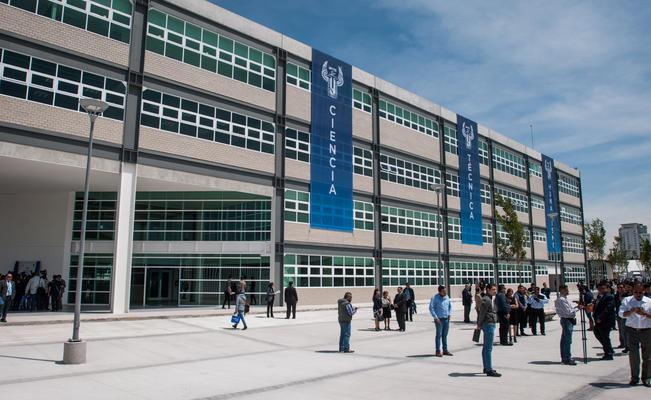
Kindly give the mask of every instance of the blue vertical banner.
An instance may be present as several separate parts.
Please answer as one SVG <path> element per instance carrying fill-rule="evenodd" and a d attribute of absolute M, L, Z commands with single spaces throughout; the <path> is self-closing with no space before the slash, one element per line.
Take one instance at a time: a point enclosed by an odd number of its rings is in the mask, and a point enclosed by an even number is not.
<path fill-rule="evenodd" d="M 553 159 L 543 154 L 542 156 L 543 176 L 544 193 L 545 201 L 545 211 L 547 238 L 547 248 L 549 253 L 559 253 L 561 249 L 560 236 L 560 214 L 558 204 L 557 181 L 557 176 L 555 172 L 554 163 Z M 549 216 L 550 213 L 559 213 L 553 222 Z"/>
<path fill-rule="evenodd" d="M 482 217 L 480 183 L 480 166 L 478 150 L 478 142 L 477 123 L 464 117 L 457 115 L 457 133 L 459 160 L 460 207 L 461 234 L 462 244 L 483 245 L 482 230 Z"/>
<path fill-rule="evenodd" d="M 350 65 L 314 49 L 312 53 L 311 110 L 311 122 L 310 159 L 311 171 L 310 194 L 310 228 L 353 232 L 352 159 L 352 69 Z"/>

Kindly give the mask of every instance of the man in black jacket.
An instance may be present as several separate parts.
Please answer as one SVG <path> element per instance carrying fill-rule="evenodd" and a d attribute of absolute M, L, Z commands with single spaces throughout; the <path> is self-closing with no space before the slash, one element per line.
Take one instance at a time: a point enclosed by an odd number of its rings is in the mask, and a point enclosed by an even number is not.
<path fill-rule="evenodd" d="M 396 296 L 394 298 L 394 306 L 396 317 L 399 327 L 399 331 L 405 332 L 405 320 L 407 312 L 407 302 L 404 296 L 402 287 L 398 287 Z"/>
<path fill-rule="evenodd" d="M 495 300 L 496 311 L 499 323 L 499 330 L 500 344 L 504 346 L 508 346 L 513 345 L 508 342 L 508 338 L 509 322 L 510 306 L 505 295 L 506 289 L 504 285 L 499 285 L 497 294 Z"/>
<path fill-rule="evenodd" d="M 297 292 L 294 286 L 293 287 L 293 282 L 289 282 L 288 286 L 284 292 L 284 298 L 287 308 L 286 315 L 286 319 L 290 319 L 290 313 L 292 314 L 292 318 L 295 319 L 296 317 L 296 305 L 298 301 L 298 297 Z"/>
<path fill-rule="evenodd" d="M 414 291 L 411 287 L 409 282 L 405 282 L 405 288 L 403 292 L 404 297 L 406 302 L 406 306 L 408 314 L 404 317 L 413 323 L 413 314 L 415 299 L 415 295 Z"/>
<path fill-rule="evenodd" d="M 595 322 L 594 330 L 595 336 L 602 345 L 604 353 L 602 360 L 613 360 L 614 351 L 611 343 L 610 334 L 615 324 L 616 319 L 615 304 L 614 296 L 609 292 L 606 281 L 603 281 L 598 284 L 598 290 L 599 294 L 595 303 L 593 314 Z"/>
<path fill-rule="evenodd" d="M 464 323 L 470 323 L 470 311 L 472 303 L 473 297 L 471 293 L 471 288 L 470 284 L 466 284 L 462 292 L 462 303 L 464 307 Z"/>

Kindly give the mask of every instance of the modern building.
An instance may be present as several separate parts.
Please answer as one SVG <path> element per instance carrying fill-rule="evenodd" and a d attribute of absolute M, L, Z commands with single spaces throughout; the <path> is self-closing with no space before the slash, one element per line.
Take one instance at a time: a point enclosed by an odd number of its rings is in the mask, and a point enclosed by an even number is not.
<path fill-rule="evenodd" d="M 621 246 L 626 252 L 628 259 L 640 259 L 641 249 L 644 240 L 649 240 L 649 233 L 646 225 L 638 223 L 629 223 L 627 224 L 622 224 L 619 229 L 619 236 L 621 239 Z"/>
<path fill-rule="evenodd" d="M 462 242 L 457 114 L 352 66 L 352 180 L 354 227 L 351 232 L 316 229 L 310 226 L 311 130 L 312 50 L 309 46 L 202 0 L 0 0 L 0 266 L 5 270 L 38 264 L 50 274 L 62 274 L 68 283 L 67 303 L 74 303 L 89 120 L 79 105 L 80 97 L 100 98 L 111 106 L 96 123 L 91 182 L 91 196 L 82 287 L 84 304 L 120 313 L 137 308 L 169 306 L 203 306 L 221 304 L 228 279 L 246 278 L 249 292 L 261 300 L 270 280 L 280 289 L 292 280 L 297 285 L 301 304 L 332 304 L 348 289 L 361 301 L 369 299 L 375 285 L 390 289 L 409 281 L 420 296 L 430 296 L 436 285 L 447 283 L 456 297 L 465 282 L 483 280 L 508 284 L 544 282 L 556 271 L 569 283 L 586 278 L 580 172 L 558 161 L 543 169 L 542 154 L 485 126 L 478 124 L 483 235 L 480 246 Z M 521 266 L 498 259 L 495 239 L 506 235 L 494 221 L 496 193 L 512 200 L 528 234 L 527 260 Z M 543 174 L 557 178 L 562 250 L 555 268 L 553 253 L 548 255 Z M 433 183 L 444 183 L 439 216 Z M 438 264 L 440 238 L 442 263 Z"/>

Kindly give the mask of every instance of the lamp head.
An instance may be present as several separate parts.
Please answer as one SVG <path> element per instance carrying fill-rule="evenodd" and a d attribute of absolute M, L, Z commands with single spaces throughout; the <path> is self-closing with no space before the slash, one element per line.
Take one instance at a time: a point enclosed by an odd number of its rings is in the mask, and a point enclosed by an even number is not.
<path fill-rule="evenodd" d="M 97 115 L 101 114 L 109 108 L 109 104 L 103 101 L 96 99 L 88 98 L 84 98 L 80 100 L 81 107 L 89 114 Z"/>

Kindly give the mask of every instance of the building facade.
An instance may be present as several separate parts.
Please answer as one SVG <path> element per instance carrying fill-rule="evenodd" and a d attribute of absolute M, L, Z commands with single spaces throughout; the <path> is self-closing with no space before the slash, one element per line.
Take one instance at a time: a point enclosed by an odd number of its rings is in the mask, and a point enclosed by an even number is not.
<path fill-rule="evenodd" d="M 83 175 L 88 137 L 88 118 L 79 107 L 80 97 L 104 99 L 111 106 L 97 122 L 82 288 L 83 304 L 122 313 L 135 308 L 221 305 L 228 280 L 247 279 L 249 292 L 260 302 L 270 280 L 281 288 L 294 281 L 302 304 L 331 304 L 348 289 L 359 299 L 369 299 L 374 287 L 391 289 L 408 281 L 428 297 L 437 285 L 447 283 L 456 296 L 466 282 L 482 280 L 508 284 L 546 282 L 555 274 L 572 283 L 586 277 L 580 172 L 556 160 L 550 168 L 557 182 L 561 252 L 548 255 L 543 177 L 543 155 L 485 126 L 478 124 L 482 223 L 482 245 L 469 245 L 462 242 L 459 149 L 457 114 L 352 66 L 352 179 L 354 226 L 349 233 L 312 228 L 310 224 L 312 48 L 202 0 L 0 0 L 0 163 L 4 192 L 0 197 L 4 236 L 0 242 L 3 267 L 37 260 L 50 274 L 61 273 L 68 282 L 68 303 L 74 302 L 81 221 Z M 528 234 L 526 262 L 520 265 L 498 259 L 496 238 L 506 236 L 495 221 L 495 193 L 511 200 Z M 445 185 L 438 209 L 434 183 Z"/>
<path fill-rule="evenodd" d="M 628 224 L 622 224 L 619 229 L 619 236 L 621 239 L 621 246 L 626 252 L 628 259 L 639 259 L 640 257 L 642 245 L 645 240 L 649 240 L 649 234 L 646 225 L 638 223 L 630 223 Z"/>

